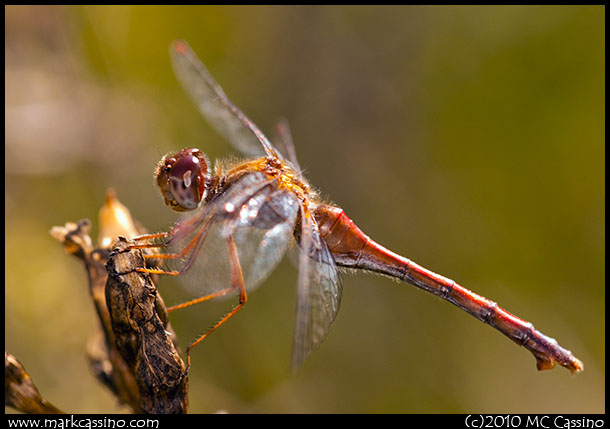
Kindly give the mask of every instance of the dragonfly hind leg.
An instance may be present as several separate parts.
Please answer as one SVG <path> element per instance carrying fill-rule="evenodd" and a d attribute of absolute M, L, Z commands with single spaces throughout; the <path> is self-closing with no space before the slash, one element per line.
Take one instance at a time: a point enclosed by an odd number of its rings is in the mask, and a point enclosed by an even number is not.
<path fill-rule="evenodd" d="M 216 297 L 222 296 L 237 289 L 239 290 L 239 302 L 225 315 L 203 334 L 187 347 L 186 351 L 187 363 L 187 373 L 190 368 L 190 354 L 193 348 L 205 339 L 214 331 L 240 310 L 245 304 L 247 300 L 246 288 L 236 245 L 233 237 L 231 234 L 227 239 L 229 254 L 231 277 L 231 283 L 229 287 L 218 292 L 211 294 L 168 308 L 169 311 L 185 308 Z"/>

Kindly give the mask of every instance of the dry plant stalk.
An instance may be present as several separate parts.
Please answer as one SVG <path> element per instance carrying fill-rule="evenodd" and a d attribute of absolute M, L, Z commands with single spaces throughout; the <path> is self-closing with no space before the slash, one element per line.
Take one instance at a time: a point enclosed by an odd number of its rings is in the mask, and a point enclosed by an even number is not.
<path fill-rule="evenodd" d="M 100 330 L 93 335 L 87 347 L 89 363 L 96 377 L 113 392 L 120 402 L 126 404 L 136 413 L 185 413 L 188 405 L 188 382 L 184 364 L 177 351 L 175 336 L 168 322 L 167 310 L 150 277 L 146 274 L 136 272 L 135 268 L 144 268 L 144 260 L 140 250 L 128 250 L 126 238 L 118 240 L 116 249 L 110 251 L 110 245 L 120 234 L 130 238 L 144 231 L 136 226 L 127 210 L 116 198 L 113 191 L 108 191 L 104 207 L 100 211 L 100 246 L 95 249 L 89 236 L 90 222 L 85 219 L 77 223 L 67 222 L 64 227 L 53 227 L 50 234 L 62 243 L 67 253 L 75 256 L 83 262 L 89 278 L 89 288 L 100 323 Z"/>
<path fill-rule="evenodd" d="M 166 308 L 149 275 L 145 273 L 137 272 L 135 268 L 145 268 L 142 252 L 138 249 L 129 249 L 130 242 L 121 236 L 115 245 L 106 267 L 109 275 L 106 285 L 106 301 L 110 314 L 112 327 L 116 337 L 116 345 L 123 358 L 135 376 L 141 397 L 140 403 L 144 412 L 165 413 L 185 413 L 187 406 L 187 392 L 188 382 L 185 366 L 173 343 L 173 335 L 167 331 L 168 317 Z"/>
<path fill-rule="evenodd" d="M 63 414 L 63 412 L 47 401 L 40 395 L 38 389 L 21 363 L 12 355 L 5 351 L 5 404 L 25 413 L 36 414 Z"/>

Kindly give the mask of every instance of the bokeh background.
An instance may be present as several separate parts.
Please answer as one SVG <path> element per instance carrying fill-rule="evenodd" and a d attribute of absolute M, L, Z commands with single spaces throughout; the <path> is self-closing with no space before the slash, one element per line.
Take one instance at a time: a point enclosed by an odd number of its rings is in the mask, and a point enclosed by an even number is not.
<path fill-rule="evenodd" d="M 23 362 L 47 399 L 68 412 L 127 412 L 91 375 L 85 359 L 85 344 L 97 325 L 82 266 L 48 235 L 50 227 L 86 217 L 96 221 L 106 188 L 113 187 L 135 217 L 152 231 L 169 227 L 174 215 L 164 207 L 151 178 L 155 164 L 166 151 L 192 146 L 203 148 L 212 159 L 232 155 L 232 148 L 206 125 L 173 76 L 167 50 L 171 39 L 186 38 L 236 104 L 266 132 L 283 116 L 290 121 L 299 159 L 309 179 L 377 241 L 491 299 L 559 341 L 584 362 L 586 371 L 573 377 L 563 368 L 538 373 L 533 356 L 494 330 L 447 303 L 410 286 L 369 274 L 345 275 L 343 306 L 327 340 L 294 377 L 289 367 L 294 315 L 296 271 L 288 259 L 249 299 L 247 307 L 194 351 L 190 394 L 191 412 L 227 412 L 574 413 L 605 412 L 605 187 L 605 80 L 604 7 L 330 7 L 17 7 L 5 7 L 5 348 Z M 229 308 L 226 300 L 172 314 L 172 324 L 186 345 Z M 170 304 L 176 284 L 164 278 L 159 286 Z"/>

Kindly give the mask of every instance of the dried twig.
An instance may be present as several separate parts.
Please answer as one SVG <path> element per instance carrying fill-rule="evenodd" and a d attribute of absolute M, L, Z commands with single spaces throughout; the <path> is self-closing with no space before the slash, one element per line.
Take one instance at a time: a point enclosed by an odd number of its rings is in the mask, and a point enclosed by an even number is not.
<path fill-rule="evenodd" d="M 121 236 L 116 243 L 107 265 L 109 276 L 106 286 L 106 300 L 110 314 L 118 350 L 135 375 L 141 398 L 140 402 L 143 410 L 149 413 L 185 413 L 187 406 L 187 389 L 188 383 L 184 364 L 175 348 L 173 334 L 167 331 L 168 315 L 164 304 L 148 274 L 137 272 L 135 268 L 145 268 L 144 259 L 139 249 L 129 250 L 129 241 Z"/>
<path fill-rule="evenodd" d="M 47 401 L 41 396 L 36 386 L 22 364 L 12 355 L 5 351 L 5 404 L 25 413 L 38 414 L 63 414 L 63 412 Z"/>
<path fill-rule="evenodd" d="M 136 272 L 135 268 L 144 267 L 144 260 L 140 250 L 129 250 L 124 239 L 117 241 L 118 248 L 111 253 L 109 247 L 119 234 L 132 237 L 142 231 L 136 227 L 127 209 L 117 201 L 112 191 L 107 194 L 106 202 L 100 213 L 100 248 L 94 248 L 88 233 L 91 222 L 84 220 L 51 229 L 51 234 L 62 243 L 66 251 L 83 261 L 89 278 L 89 288 L 100 323 L 100 331 L 96 332 L 88 344 L 87 351 L 90 364 L 96 377 L 116 395 L 120 402 L 129 405 L 135 413 L 185 413 L 187 406 L 187 379 L 184 365 L 176 350 L 175 337 L 168 323 L 167 312 L 154 284 L 148 275 Z"/>
<path fill-rule="evenodd" d="M 105 267 L 110 251 L 106 249 L 94 249 L 91 238 L 88 234 L 91 224 L 87 218 L 76 223 L 68 222 L 62 227 L 56 226 L 51 229 L 51 235 L 62 243 L 67 253 L 75 256 L 83 262 L 88 276 L 90 293 L 100 322 L 101 334 L 96 332 L 87 346 L 88 359 L 96 377 L 116 395 L 120 402 L 130 406 L 134 412 L 144 412 L 140 406 L 140 396 L 134 376 L 116 348 L 115 343 L 115 337 L 111 324 L 104 291 L 108 275 Z"/>

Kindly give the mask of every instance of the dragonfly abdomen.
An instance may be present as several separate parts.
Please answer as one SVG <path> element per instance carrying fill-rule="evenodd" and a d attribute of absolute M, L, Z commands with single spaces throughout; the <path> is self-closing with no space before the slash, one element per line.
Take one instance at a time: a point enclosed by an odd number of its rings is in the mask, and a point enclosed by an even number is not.
<path fill-rule="evenodd" d="M 452 303 L 481 321 L 495 328 L 515 342 L 529 350 L 536 357 L 538 369 L 551 369 L 557 362 L 574 373 L 582 370 L 582 363 L 572 355 L 570 351 L 562 347 L 553 339 L 536 330 L 532 324 L 515 316 L 502 308 L 496 303 L 461 286 L 454 281 L 431 271 L 383 247 L 365 235 L 340 208 L 327 205 L 318 205 L 313 212 L 320 231 L 338 265 L 351 268 L 362 269 L 387 275 L 409 283 Z"/>

